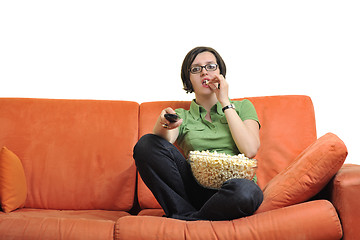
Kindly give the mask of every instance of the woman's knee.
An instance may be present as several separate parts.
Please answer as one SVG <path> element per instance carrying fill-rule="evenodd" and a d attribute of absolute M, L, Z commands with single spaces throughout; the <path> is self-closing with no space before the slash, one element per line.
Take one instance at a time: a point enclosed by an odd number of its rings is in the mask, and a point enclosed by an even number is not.
<path fill-rule="evenodd" d="M 149 159 L 145 156 L 147 156 L 150 154 L 150 151 L 153 151 L 155 147 L 154 146 L 157 136 L 153 134 L 147 134 L 143 136 L 139 139 L 139 140 L 134 147 L 133 152 L 133 156 L 135 160 L 136 163 L 142 159 Z"/>
<path fill-rule="evenodd" d="M 136 144 L 134 148 L 134 154 L 136 153 L 145 151 L 151 147 L 151 144 L 155 141 L 152 139 L 154 139 L 156 135 L 152 134 L 145 134 L 147 135 L 143 135 Z"/>
<path fill-rule="evenodd" d="M 134 152 L 147 152 L 155 149 L 162 148 L 163 146 L 167 141 L 161 137 L 154 134 L 146 134 L 142 136 L 137 143 L 134 148 Z"/>
<path fill-rule="evenodd" d="M 169 148 L 170 143 L 166 140 L 159 136 L 152 134 L 146 134 L 139 139 L 133 150 L 133 156 L 137 165 L 140 163 L 146 162 L 151 160 L 151 162 L 155 161 L 161 157 L 163 153 L 166 153 L 168 148 Z"/>
<path fill-rule="evenodd" d="M 244 212 L 249 215 L 253 214 L 259 207 L 263 200 L 263 193 L 259 186 L 250 180 L 244 179 L 231 179 L 223 184 L 222 189 L 225 189 L 231 192 L 231 194 L 233 197 L 235 204 L 239 204 Z"/>

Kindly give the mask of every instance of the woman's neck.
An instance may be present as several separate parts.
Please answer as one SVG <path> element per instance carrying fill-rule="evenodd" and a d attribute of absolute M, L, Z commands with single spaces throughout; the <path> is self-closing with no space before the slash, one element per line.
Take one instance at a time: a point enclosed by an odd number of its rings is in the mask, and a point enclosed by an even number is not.
<path fill-rule="evenodd" d="M 196 103 L 199 105 L 200 105 L 205 108 L 208 113 L 210 112 L 210 110 L 218 101 L 215 94 L 210 94 L 212 95 L 204 95 L 198 96 L 200 95 L 195 95 L 196 99 Z"/>

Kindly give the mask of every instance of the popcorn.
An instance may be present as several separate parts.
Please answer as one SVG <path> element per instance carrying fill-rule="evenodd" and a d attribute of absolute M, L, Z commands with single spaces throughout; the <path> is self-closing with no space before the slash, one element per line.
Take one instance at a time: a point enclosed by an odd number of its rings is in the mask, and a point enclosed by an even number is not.
<path fill-rule="evenodd" d="M 210 152 L 208 151 L 190 151 L 189 156 L 189 160 L 193 174 L 198 183 L 207 188 L 219 189 L 224 182 L 230 179 L 239 178 L 243 178 L 251 180 L 255 174 L 255 170 L 257 166 L 257 160 L 248 158 L 241 154 L 233 156 L 225 153 Z"/>

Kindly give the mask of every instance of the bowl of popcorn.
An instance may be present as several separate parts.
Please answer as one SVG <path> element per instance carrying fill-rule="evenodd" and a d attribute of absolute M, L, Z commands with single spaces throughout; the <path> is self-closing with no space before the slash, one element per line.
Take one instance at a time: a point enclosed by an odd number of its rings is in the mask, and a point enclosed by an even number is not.
<path fill-rule="evenodd" d="M 244 156 L 244 154 L 235 155 L 233 156 L 228 154 L 206 151 L 190 151 L 188 160 L 190 164 L 192 172 L 195 178 L 199 184 L 207 188 L 215 189 L 219 189 L 224 182 L 231 179 L 238 178 L 247 179 L 252 180 L 255 174 L 255 171 L 257 167 L 257 160 L 248 158 Z"/>

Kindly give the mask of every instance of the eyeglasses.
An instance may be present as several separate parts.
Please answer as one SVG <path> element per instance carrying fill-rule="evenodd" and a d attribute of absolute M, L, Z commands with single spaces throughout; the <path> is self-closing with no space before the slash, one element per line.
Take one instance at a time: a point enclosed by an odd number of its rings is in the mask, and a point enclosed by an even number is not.
<path fill-rule="evenodd" d="M 211 63 L 203 66 L 194 66 L 189 69 L 190 73 L 195 74 L 200 73 L 204 67 L 207 71 L 215 71 L 217 69 L 218 65 L 219 64 Z"/>

